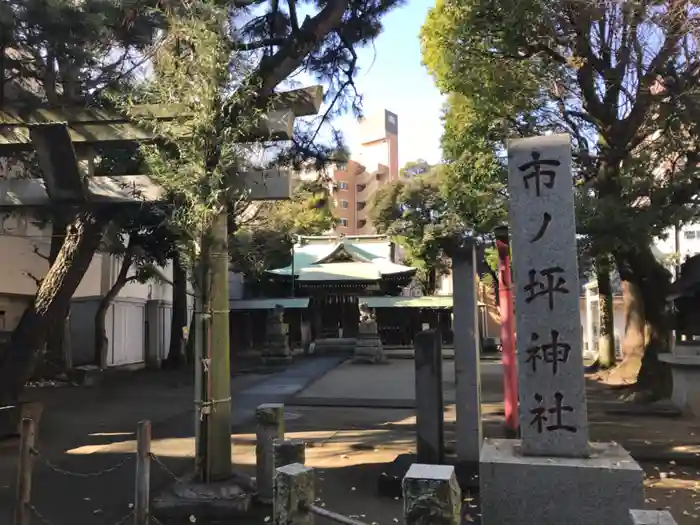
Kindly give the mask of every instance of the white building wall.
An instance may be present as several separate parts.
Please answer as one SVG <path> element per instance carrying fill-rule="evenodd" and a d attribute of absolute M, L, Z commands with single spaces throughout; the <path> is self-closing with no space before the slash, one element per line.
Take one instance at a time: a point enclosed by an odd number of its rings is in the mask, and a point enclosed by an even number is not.
<path fill-rule="evenodd" d="M 700 253 L 700 222 L 685 224 L 681 229 L 679 237 L 679 246 L 678 252 L 681 258 L 681 262 L 684 262 L 687 258 Z M 663 255 L 669 255 L 676 252 L 675 239 L 675 232 L 673 228 L 669 228 L 663 238 L 655 239 L 654 245 Z"/>

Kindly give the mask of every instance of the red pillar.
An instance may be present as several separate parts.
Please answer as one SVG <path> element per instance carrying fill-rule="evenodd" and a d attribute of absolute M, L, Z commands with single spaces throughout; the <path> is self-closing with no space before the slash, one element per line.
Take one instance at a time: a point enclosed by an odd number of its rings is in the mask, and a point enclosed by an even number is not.
<path fill-rule="evenodd" d="M 507 227 L 500 227 L 495 231 L 498 256 L 499 298 L 500 328 L 500 336 L 502 347 L 502 358 L 504 393 L 505 419 L 506 432 L 509 437 L 516 437 L 518 430 L 518 403 L 517 366 L 515 346 L 514 302 L 513 296 L 508 231 Z"/>

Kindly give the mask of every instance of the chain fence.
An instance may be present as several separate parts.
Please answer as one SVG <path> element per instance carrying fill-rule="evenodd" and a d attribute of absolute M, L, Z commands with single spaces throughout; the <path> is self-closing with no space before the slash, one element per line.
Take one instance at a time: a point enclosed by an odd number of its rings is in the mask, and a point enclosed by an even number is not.
<path fill-rule="evenodd" d="M 13 525 L 28 525 L 39 522 L 44 525 L 67 525 L 53 517 L 51 512 L 35 501 L 36 497 L 32 493 L 32 482 L 37 466 L 45 469 L 41 479 L 43 480 L 46 470 L 59 476 L 84 480 L 95 480 L 123 470 L 133 464 L 134 496 L 133 503 L 128 503 L 128 512 L 123 513 L 118 519 L 94 517 L 103 525 L 122 525 L 126 523 L 141 525 L 148 523 L 160 523 L 157 519 L 149 514 L 150 486 L 151 481 L 150 470 L 147 463 L 153 460 L 170 479 L 181 481 L 165 464 L 150 451 L 150 422 L 146 421 L 139 423 L 136 454 L 130 452 L 122 459 L 103 468 L 87 471 L 69 469 L 44 456 L 35 443 L 35 422 L 31 419 L 24 419 L 22 423 L 22 429 L 20 439 L 20 451 L 14 517 Z M 105 516 L 109 513 L 101 509 L 95 509 L 91 513 Z M 84 497 L 84 501 L 95 501 L 91 498 Z M 110 486 L 115 483 L 114 479 L 110 479 Z M 66 502 L 62 502 L 62 506 L 66 506 Z"/>

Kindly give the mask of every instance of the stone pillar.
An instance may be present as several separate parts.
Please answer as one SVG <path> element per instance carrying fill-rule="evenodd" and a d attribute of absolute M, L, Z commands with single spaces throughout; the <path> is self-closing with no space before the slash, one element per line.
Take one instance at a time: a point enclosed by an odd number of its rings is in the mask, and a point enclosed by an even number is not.
<path fill-rule="evenodd" d="M 273 443 L 273 463 L 274 471 L 281 467 L 296 463 L 301 464 L 305 464 L 305 443 L 301 440 L 283 440 L 275 439 Z"/>
<path fill-rule="evenodd" d="M 415 351 L 415 390 L 417 426 L 417 462 L 423 464 L 441 464 L 444 460 L 444 450 L 442 372 L 442 351 L 439 331 L 433 330 L 419 332 L 414 339 Z"/>
<path fill-rule="evenodd" d="M 438 465 L 412 464 L 403 480 L 404 520 L 405 525 L 459 525 L 461 521 L 461 491 L 455 475 L 454 466 Z"/>
<path fill-rule="evenodd" d="M 258 405 L 256 412 L 256 470 L 258 493 L 258 499 L 263 502 L 270 503 L 273 497 L 274 455 L 273 445 L 274 440 L 284 440 L 284 405 L 276 403 Z"/>
<path fill-rule="evenodd" d="M 482 442 L 480 360 L 480 339 L 478 325 L 478 298 L 476 272 L 476 257 L 473 242 L 469 242 L 462 252 L 452 257 L 454 356 L 455 368 L 456 426 L 457 434 L 456 445 L 459 464 L 472 467 L 468 470 L 478 469 L 479 455 Z"/>
<path fill-rule="evenodd" d="M 567 134 L 511 141 L 508 146 L 509 192 L 509 210 L 514 268 L 520 427 L 522 440 L 487 440 L 482 447 L 480 463 L 480 490 L 483 525 L 562 523 L 574 525 L 598 525 L 602 523 L 630 523 L 629 510 L 643 507 L 643 471 L 627 452 L 615 443 L 589 443 L 580 315 L 580 301 L 571 163 L 570 139 Z"/>
<path fill-rule="evenodd" d="M 263 352 L 263 362 L 266 364 L 287 364 L 291 362 L 292 358 L 291 349 L 289 345 L 288 336 L 286 326 L 283 321 L 284 309 L 282 306 L 278 305 L 271 311 L 268 314 L 266 325 L 266 340 Z"/>
<path fill-rule="evenodd" d="M 273 511 L 273 525 L 314 525 L 313 514 L 304 510 L 304 507 L 314 504 L 314 469 L 300 464 L 293 464 L 278 468 L 275 475 Z"/>

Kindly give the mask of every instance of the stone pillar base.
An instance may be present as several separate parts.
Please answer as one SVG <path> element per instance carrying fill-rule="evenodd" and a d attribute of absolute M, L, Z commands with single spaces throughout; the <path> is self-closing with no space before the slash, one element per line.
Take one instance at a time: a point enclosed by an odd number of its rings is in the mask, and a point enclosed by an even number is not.
<path fill-rule="evenodd" d="M 643 470 L 622 447 L 615 443 L 591 443 L 591 457 L 586 459 L 524 456 L 520 454 L 521 440 L 492 439 L 484 441 L 480 457 L 480 493 L 483 525 L 539 525 L 546 524 L 586 525 L 617 524 L 630 523 L 630 510 L 644 507 Z"/>
<path fill-rule="evenodd" d="M 353 362 L 362 362 L 375 364 L 382 363 L 386 361 L 383 351 L 383 347 L 380 338 L 377 336 L 369 337 L 360 335 L 357 339 L 353 357 Z"/>
<path fill-rule="evenodd" d="M 669 511 L 641 510 L 630 510 L 631 525 L 678 525 Z"/>

